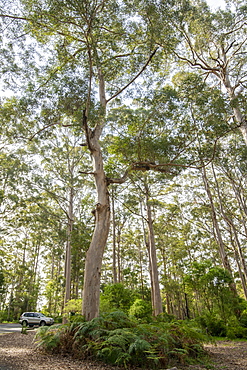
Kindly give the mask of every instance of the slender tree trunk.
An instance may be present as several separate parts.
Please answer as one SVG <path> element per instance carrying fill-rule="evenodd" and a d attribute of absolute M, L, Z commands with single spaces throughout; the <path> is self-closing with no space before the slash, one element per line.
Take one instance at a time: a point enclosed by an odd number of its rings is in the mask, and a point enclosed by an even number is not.
<path fill-rule="evenodd" d="M 167 258 L 165 253 L 165 249 L 163 247 L 161 251 L 162 255 L 163 265 L 165 281 L 168 281 L 169 276 L 168 278 L 167 267 Z M 168 314 L 171 314 L 172 310 L 171 311 L 170 295 L 167 288 L 166 283 L 164 284 L 166 299 L 166 310 Z"/>
<path fill-rule="evenodd" d="M 154 233 L 152 215 L 151 208 L 149 200 L 149 193 L 147 184 L 145 184 L 146 197 L 147 217 L 148 222 L 149 248 L 150 254 L 149 252 L 150 260 L 151 271 L 153 286 L 153 310 L 155 317 L 163 312 L 163 309 L 159 283 L 158 270 L 156 251 L 155 244 Z"/>
<path fill-rule="evenodd" d="M 230 229 L 231 231 L 231 236 L 233 233 L 234 239 L 232 237 L 231 239 L 233 242 L 233 246 L 236 251 L 237 249 L 237 253 L 238 257 L 237 263 L 240 263 L 241 269 L 241 273 L 239 274 L 242 275 L 243 274 L 245 279 L 243 280 L 240 275 L 242 283 L 243 289 L 246 294 L 247 290 L 246 284 L 247 278 L 247 271 L 245 259 L 239 240 L 237 231 L 233 221 L 230 217 L 229 218 L 224 210 L 223 202 L 222 201 L 219 187 L 214 167 L 212 164 L 213 175 L 215 180 L 217 193 L 219 201 L 221 213 L 223 218 Z"/>
<path fill-rule="evenodd" d="M 235 242 L 234 237 L 233 237 L 231 228 L 229 226 L 229 230 L 231 237 L 231 242 L 234 248 L 235 259 L 237 264 L 238 270 L 239 275 L 243 289 L 245 298 L 247 301 L 247 294 L 246 277 L 243 272 L 242 269 L 241 265 L 240 258 L 237 247 L 235 246 Z"/>
<path fill-rule="evenodd" d="M 113 272 L 113 283 L 116 284 L 117 282 L 117 275 L 116 258 L 116 229 L 115 214 L 115 210 L 114 193 L 114 188 L 112 188 L 112 220 L 113 244 L 113 264 L 112 268 Z"/>
<path fill-rule="evenodd" d="M 74 195 L 74 191 L 73 187 L 70 188 L 69 201 L 68 217 L 67 234 L 66 246 L 65 265 L 65 287 L 64 302 L 64 306 L 71 298 L 71 238 L 73 227 L 73 209 Z M 63 321 L 63 323 L 66 323 L 66 319 L 64 316 Z"/>
<path fill-rule="evenodd" d="M 117 282 L 121 282 L 122 280 L 122 268 L 121 251 L 121 229 L 119 225 L 117 233 L 117 259 L 118 263 L 117 276 Z"/>
<path fill-rule="evenodd" d="M 141 287 L 142 295 L 142 299 L 144 299 L 144 287 L 143 270 L 143 260 L 142 255 L 141 244 L 142 243 L 138 242 L 139 255 L 140 271 L 140 275 Z"/>
<path fill-rule="evenodd" d="M 143 209 L 142 200 L 140 200 L 140 208 L 142 219 L 143 234 L 144 244 L 146 246 L 148 254 L 149 267 L 149 271 L 151 287 L 151 301 L 153 309 L 155 305 L 154 298 L 154 287 L 152 270 L 151 265 L 151 259 L 150 252 L 149 243 L 148 239 L 146 235 L 146 230 L 144 220 Z"/>
<path fill-rule="evenodd" d="M 223 266 L 230 274 L 232 277 L 232 270 L 229 261 L 228 257 L 225 250 L 224 244 L 221 233 L 216 214 L 213 198 L 209 184 L 207 176 L 205 167 L 203 167 L 202 172 L 202 174 L 203 180 L 208 197 L 210 203 L 212 219 L 213 224 L 216 235 L 218 247 L 219 247 L 219 252 Z M 230 284 L 230 287 L 234 294 L 237 295 L 237 292 L 235 283 L 234 282 Z"/>
<path fill-rule="evenodd" d="M 243 289 L 244 291 L 245 297 L 247 300 L 247 285 L 246 287 L 247 279 L 247 271 L 245 258 L 243 253 L 235 226 L 231 228 L 233 229 L 234 239 L 236 246 L 235 248 L 237 252 L 240 266 L 240 273 L 239 273 L 242 284 Z"/>
<path fill-rule="evenodd" d="M 219 226 L 214 205 L 213 198 L 211 191 L 206 173 L 205 167 L 203 167 L 202 172 L 202 176 L 206 192 L 210 203 L 212 220 L 214 228 L 216 234 L 217 242 L 219 248 L 219 252 L 221 259 L 223 267 L 229 271 L 232 275 L 230 264 L 225 249 L 224 244 Z"/>

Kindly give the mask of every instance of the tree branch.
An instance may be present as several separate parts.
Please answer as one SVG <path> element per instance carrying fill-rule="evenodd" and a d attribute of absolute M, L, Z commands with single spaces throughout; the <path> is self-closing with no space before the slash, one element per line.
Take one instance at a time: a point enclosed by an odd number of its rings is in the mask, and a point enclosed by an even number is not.
<path fill-rule="evenodd" d="M 63 127 L 69 127 L 74 126 L 74 124 L 68 125 L 64 125 L 59 122 L 55 122 L 57 123 L 52 123 L 44 127 L 31 136 L 28 140 L 30 141 L 37 135 L 48 128 L 56 125 L 61 125 Z"/>
<path fill-rule="evenodd" d="M 158 46 L 149 57 L 147 61 L 140 71 L 139 72 L 132 80 L 116 93 L 107 100 L 106 103 L 107 103 L 116 97 L 120 94 L 136 80 L 143 72 L 145 70 L 152 59 L 153 57 L 156 53 L 158 49 Z"/>

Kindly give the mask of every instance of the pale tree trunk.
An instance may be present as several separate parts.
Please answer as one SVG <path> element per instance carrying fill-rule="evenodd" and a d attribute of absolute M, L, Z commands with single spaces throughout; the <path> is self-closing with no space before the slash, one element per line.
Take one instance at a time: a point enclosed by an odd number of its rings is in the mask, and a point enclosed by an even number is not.
<path fill-rule="evenodd" d="M 143 209 L 142 200 L 140 200 L 140 208 L 142 219 L 143 237 L 144 244 L 147 249 L 148 255 L 149 267 L 149 271 L 151 287 L 151 299 L 152 307 L 154 307 L 154 287 L 152 270 L 151 265 L 151 259 L 150 254 L 149 241 L 146 235 L 146 229 L 144 221 L 144 219 L 147 223 L 147 218 L 146 220 L 143 214 Z"/>
<path fill-rule="evenodd" d="M 137 79 L 146 68 L 156 53 L 157 49 L 152 53 L 139 73 L 128 83 L 121 89 L 107 100 L 105 90 L 105 82 L 103 73 L 99 65 L 99 58 L 94 44 L 93 47 L 88 46 L 89 65 L 90 73 L 87 104 L 83 114 L 82 126 L 86 137 L 86 144 L 91 154 L 93 165 L 93 172 L 97 194 L 97 202 L 95 210 L 95 226 L 93 236 L 88 250 L 86 255 L 84 276 L 83 301 L 82 313 L 87 321 L 91 320 L 99 315 L 100 283 L 100 278 L 103 255 L 107 240 L 110 226 L 110 202 L 108 190 L 109 183 L 123 183 L 126 179 L 126 175 L 121 179 L 111 179 L 107 178 L 104 171 L 102 153 L 100 145 L 100 138 L 105 125 L 106 107 L 108 102 L 115 98 Z M 99 97 L 101 109 L 101 113 L 98 118 L 98 122 L 93 130 L 88 124 L 88 119 L 91 102 L 92 82 L 94 74 L 94 68 L 93 57 L 97 65 L 99 86 Z"/>
<path fill-rule="evenodd" d="M 140 272 L 141 289 L 142 293 L 142 299 L 144 299 L 144 286 L 143 269 L 143 258 L 142 253 L 141 244 L 142 243 L 138 242 L 139 256 Z"/>
<path fill-rule="evenodd" d="M 119 225 L 117 233 L 117 259 L 118 263 L 117 276 L 117 282 L 122 282 L 122 267 L 121 250 L 121 229 Z"/>
<path fill-rule="evenodd" d="M 242 270 L 241 261 L 240 263 L 241 258 L 239 255 L 238 250 L 235 244 L 235 240 L 237 239 L 233 238 L 233 237 L 231 228 L 229 226 L 229 231 L 231 238 L 231 242 L 234 248 L 234 252 L 235 258 L 237 264 L 239 276 L 240 278 L 244 293 L 245 299 L 247 299 L 247 288 L 246 284 L 247 280 L 246 279 L 246 274 L 245 276 Z"/>
<path fill-rule="evenodd" d="M 106 106 L 105 90 L 104 77 L 100 69 L 98 69 L 100 103 L 102 108 L 102 115 L 99 119 L 99 121 L 94 130 L 90 129 L 87 124 L 87 120 L 88 110 L 84 112 L 83 122 L 84 130 L 86 134 L 87 144 L 91 154 L 93 165 L 93 173 L 95 180 L 97 195 L 97 203 L 94 211 L 95 219 L 95 226 L 94 231 L 90 245 L 86 255 L 84 276 L 83 299 L 82 313 L 87 321 L 99 316 L 100 282 L 101 271 L 103 255 L 107 241 L 110 225 L 110 202 L 108 190 L 108 182 L 104 171 L 102 153 L 99 141 L 104 125 Z"/>
<path fill-rule="evenodd" d="M 234 36 L 237 38 L 232 42 L 229 40 L 235 31 L 240 30 L 245 22 L 241 24 L 240 22 L 236 29 L 228 32 L 224 36 L 228 34 L 229 35 L 229 39 L 224 47 L 224 41 L 217 46 L 215 42 L 212 40 L 215 47 L 214 51 L 209 48 L 209 55 L 205 55 L 203 49 L 199 51 L 196 49 L 193 38 L 186 32 L 184 28 L 180 30 L 184 37 L 186 49 L 191 51 L 191 57 L 186 57 L 185 55 L 181 55 L 175 51 L 175 56 L 181 60 L 186 61 L 188 65 L 194 68 L 200 69 L 208 75 L 214 75 L 226 89 L 229 100 L 232 106 L 233 114 L 239 130 L 241 132 L 246 145 L 247 145 L 247 122 L 245 112 L 242 113 L 238 100 L 239 94 L 246 88 L 245 84 L 246 80 L 246 74 L 240 74 L 231 79 L 231 70 L 229 70 L 232 59 L 237 58 L 245 53 L 242 49 L 247 41 L 238 41 L 238 36 Z M 245 61 L 240 59 L 238 64 L 239 72 L 243 69 Z M 243 36 L 245 38 L 244 33 Z"/>
<path fill-rule="evenodd" d="M 214 168 L 212 164 L 212 168 L 215 181 L 216 185 L 217 193 L 219 201 L 221 213 L 223 218 L 228 226 L 229 226 L 231 233 L 231 235 L 232 236 L 233 233 L 234 239 L 231 237 L 231 241 L 232 239 L 234 249 L 237 256 L 236 262 L 240 267 L 240 276 L 242 284 L 243 289 L 246 296 L 247 290 L 246 284 L 247 278 L 247 271 L 245 259 L 239 240 L 237 231 L 233 221 L 230 217 L 229 218 L 224 210 L 224 208 L 221 197 L 218 182 Z M 244 276 L 244 280 L 243 281 L 242 275 Z"/>
<path fill-rule="evenodd" d="M 71 238 L 73 227 L 73 210 L 74 194 L 74 190 L 72 187 L 70 188 L 69 201 L 68 217 L 67 234 L 66 246 L 65 263 L 65 286 L 64 303 L 64 307 L 71 297 Z M 66 317 L 63 317 L 63 323 L 66 323 L 67 321 Z"/>
<path fill-rule="evenodd" d="M 216 237 L 217 242 L 222 263 L 223 266 L 230 274 L 232 277 L 232 271 L 227 254 L 226 253 L 224 244 L 221 233 L 216 214 L 213 198 L 209 184 L 207 176 L 205 167 L 203 167 L 202 172 L 202 176 L 206 192 L 210 203 L 212 220 Z M 231 289 L 237 296 L 237 292 L 236 288 L 235 283 L 233 283 L 229 285 Z"/>
<path fill-rule="evenodd" d="M 238 269 L 245 297 L 247 300 L 247 270 L 246 259 L 241 245 L 238 237 L 238 233 L 236 228 L 234 224 L 230 222 L 228 222 L 229 227 L 229 231 L 231 235 L 232 244 L 234 245 L 234 249 L 236 261 L 238 265 Z M 243 227 L 245 231 L 245 235 L 247 238 L 247 228 L 246 223 L 247 209 L 245 200 L 243 192 L 244 190 L 242 183 L 243 179 L 239 177 L 235 178 L 231 171 L 227 170 L 228 171 L 224 171 L 225 174 L 230 181 L 232 185 L 233 190 L 239 206 L 239 210 L 241 215 L 241 222 Z M 233 238 L 232 232 L 235 236 Z"/>
<path fill-rule="evenodd" d="M 167 254 L 164 248 L 163 247 L 161 251 L 162 255 L 163 265 L 165 279 L 167 282 L 169 278 L 167 270 Z M 166 300 L 166 310 L 168 314 L 171 314 L 172 310 L 171 309 L 171 302 L 170 293 L 168 293 L 168 290 L 166 284 L 164 286 L 165 290 Z"/>
<path fill-rule="evenodd" d="M 95 180 L 97 188 L 98 200 L 95 210 L 95 227 L 91 243 L 86 255 L 84 277 L 83 300 L 83 308 L 82 312 L 86 320 L 88 321 L 99 315 L 100 282 L 101 269 L 104 250 L 107 241 L 110 224 L 110 207 L 109 196 L 103 166 L 101 151 L 99 150 L 94 152 L 94 160 Z"/>
<path fill-rule="evenodd" d="M 236 198 L 238 202 L 240 212 L 241 216 L 241 222 L 244 229 L 246 238 L 247 238 L 247 228 L 246 221 L 247 211 L 246 200 L 244 194 L 243 195 L 244 189 L 244 185 L 240 185 L 242 184 L 242 179 L 237 178 L 239 179 L 234 180 L 232 176 L 230 175 L 228 170 L 226 174 L 227 175 L 231 182 Z"/>
<path fill-rule="evenodd" d="M 116 230 L 115 213 L 115 209 L 114 192 L 114 187 L 112 190 L 112 225 L 113 243 L 113 255 L 112 253 L 113 263 L 112 267 L 113 275 L 113 283 L 116 284 L 117 282 L 117 275 L 116 258 Z"/>
<path fill-rule="evenodd" d="M 150 204 L 149 199 L 149 190 L 147 184 L 145 184 L 145 189 L 146 203 L 147 211 L 148 233 L 149 238 L 148 242 L 149 250 L 150 263 L 152 279 L 152 283 L 153 295 L 152 293 L 153 301 L 153 311 L 155 317 L 163 312 L 162 300 L 161 297 L 159 281 L 158 272 L 157 258 L 155 244 L 154 231 L 153 226 L 152 213 Z"/>
<path fill-rule="evenodd" d="M 224 61 L 224 65 L 227 67 L 221 69 L 220 77 L 227 91 L 229 98 L 230 102 L 232 103 L 234 116 L 237 123 L 240 131 L 247 146 L 247 124 L 245 116 L 242 114 L 239 105 L 237 101 L 238 95 L 235 91 L 236 91 L 236 86 L 232 86 L 229 75 L 229 72 L 227 66 L 229 61 L 227 57 L 226 53 L 224 49 L 222 49 L 222 56 Z"/>

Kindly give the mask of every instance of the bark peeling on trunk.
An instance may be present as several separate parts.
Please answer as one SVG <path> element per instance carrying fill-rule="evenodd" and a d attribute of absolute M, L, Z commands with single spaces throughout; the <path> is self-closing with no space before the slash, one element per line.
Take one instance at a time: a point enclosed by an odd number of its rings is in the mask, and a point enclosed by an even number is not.
<path fill-rule="evenodd" d="M 83 301 L 83 314 L 86 320 L 90 320 L 99 315 L 99 309 L 100 281 L 102 261 L 105 246 L 109 230 L 110 220 L 110 211 L 109 204 L 105 204 L 103 205 L 98 203 L 96 206 L 95 213 L 96 223 L 94 232 L 90 246 L 87 252 L 85 266 L 84 284 Z"/>
<path fill-rule="evenodd" d="M 91 154 L 92 159 L 95 183 L 97 194 L 97 203 L 94 211 L 95 221 L 95 226 L 94 231 L 90 245 L 86 255 L 84 277 L 83 302 L 82 313 L 87 321 L 88 321 L 99 315 L 100 278 L 103 255 L 108 236 L 110 225 L 110 201 L 108 189 L 108 184 L 104 170 L 102 153 L 99 141 L 104 125 L 104 114 L 100 119 L 94 130 L 90 129 L 87 124 L 87 117 L 85 111 L 84 122 L 84 130 L 86 134 L 87 144 Z M 103 77 L 101 71 L 99 71 L 99 78 L 100 82 L 99 91 L 101 106 L 105 113 L 106 103 Z"/>

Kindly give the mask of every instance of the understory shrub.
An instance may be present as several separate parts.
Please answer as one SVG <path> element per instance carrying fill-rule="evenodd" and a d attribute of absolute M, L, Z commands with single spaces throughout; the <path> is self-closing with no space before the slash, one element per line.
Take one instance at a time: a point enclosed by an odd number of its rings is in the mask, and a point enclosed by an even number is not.
<path fill-rule="evenodd" d="M 242 326 L 246 328 L 247 328 L 247 309 L 245 309 L 244 311 L 243 309 L 243 313 L 242 311 L 239 319 L 239 321 L 241 325 Z"/>
<path fill-rule="evenodd" d="M 196 320 L 201 328 L 202 327 L 207 333 L 208 334 L 212 336 L 217 336 L 222 337 L 226 336 L 226 325 L 224 321 L 218 314 L 211 313 L 207 313 L 197 318 L 196 319 Z"/>
<path fill-rule="evenodd" d="M 70 354 L 75 357 L 83 359 L 89 358 L 102 361 L 106 363 L 127 367 L 132 366 L 150 368 L 164 367 L 179 362 L 185 364 L 191 357 L 196 358 L 203 354 L 203 349 L 202 344 L 206 339 L 201 332 L 188 326 L 184 321 L 170 322 L 154 319 L 149 323 L 138 323 L 132 320 L 122 312 L 118 311 L 103 315 L 88 322 L 76 323 L 64 325 L 58 325 L 50 327 L 43 327 L 38 330 L 36 337 L 39 346 L 51 352 L 56 353 Z"/>
<path fill-rule="evenodd" d="M 142 299 L 136 299 L 133 304 L 130 308 L 129 311 L 129 315 L 134 317 L 138 319 L 141 319 L 146 321 L 150 321 L 152 314 L 152 306 L 150 302 L 149 301 L 145 301 Z"/>
<path fill-rule="evenodd" d="M 247 334 L 246 319 L 242 313 L 239 319 L 234 315 L 229 316 L 225 321 L 221 318 L 219 314 L 215 313 L 207 313 L 195 319 L 199 326 L 209 335 L 216 337 L 226 337 L 230 339 L 243 338 L 247 339 Z"/>
<path fill-rule="evenodd" d="M 233 316 L 229 318 L 226 325 L 226 334 L 227 338 L 231 339 L 242 338 L 247 338 L 247 328 L 243 327 L 240 322 L 239 322 L 235 316 Z"/>
<path fill-rule="evenodd" d="M 119 310 L 124 311 L 122 312 L 128 313 L 128 311 L 130 307 L 133 303 L 135 299 L 135 292 L 130 289 L 125 287 L 124 285 L 120 283 L 115 283 L 117 284 L 111 284 L 104 287 L 103 290 L 102 294 L 100 296 L 100 312 L 113 312 Z"/>
<path fill-rule="evenodd" d="M 1 311 L 0 312 L 0 323 L 9 321 L 8 318 L 9 320 L 8 316 L 8 312 L 3 310 Z"/>

